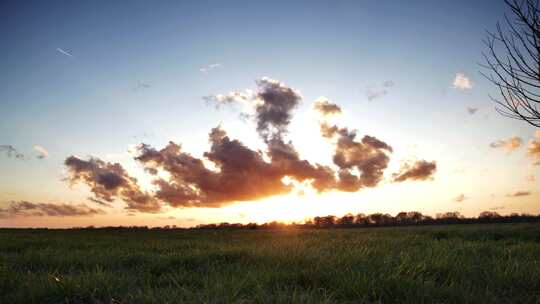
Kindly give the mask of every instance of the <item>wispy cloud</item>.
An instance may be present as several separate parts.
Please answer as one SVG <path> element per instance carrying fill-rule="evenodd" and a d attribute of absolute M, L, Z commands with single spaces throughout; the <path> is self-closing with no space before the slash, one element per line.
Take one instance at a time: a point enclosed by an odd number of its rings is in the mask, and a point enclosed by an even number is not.
<path fill-rule="evenodd" d="M 533 139 L 529 140 L 527 148 L 527 155 L 528 155 L 536 160 L 535 161 L 534 165 L 540 165 L 540 130 L 537 130 L 534 134 L 535 139 Z"/>
<path fill-rule="evenodd" d="M 511 193 L 507 194 L 507 197 L 517 197 L 528 196 L 532 194 L 530 191 L 518 191 Z"/>
<path fill-rule="evenodd" d="M 17 159 L 23 160 L 25 158 L 24 154 L 21 153 L 15 148 L 11 145 L 0 145 L 0 152 L 3 151 L 5 152 L 8 157 L 13 157 Z"/>
<path fill-rule="evenodd" d="M 454 88 L 463 90 L 472 89 L 473 85 L 471 81 L 465 74 L 461 73 L 457 73 L 455 77 L 453 82 L 453 86 Z"/>
<path fill-rule="evenodd" d="M 453 198 L 453 201 L 458 202 L 462 202 L 466 200 L 468 198 L 463 194 L 459 194 L 457 197 Z"/>
<path fill-rule="evenodd" d="M 135 91 L 143 89 L 148 89 L 152 86 L 148 83 L 139 81 L 136 85 L 133 90 Z"/>
<path fill-rule="evenodd" d="M 367 88 L 366 95 L 369 101 L 372 101 L 388 94 L 388 88 L 389 88 L 394 86 L 394 82 L 390 80 L 385 81 L 385 82 L 372 85 L 368 86 Z"/>
<path fill-rule="evenodd" d="M 500 148 L 505 149 L 507 153 L 510 153 L 522 146 L 523 142 L 522 138 L 520 137 L 514 136 L 507 139 L 498 140 L 493 142 L 489 145 L 492 148 Z"/>
<path fill-rule="evenodd" d="M 221 63 L 213 63 L 215 64 L 210 64 L 199 69 L 201 73 L 207 73 L 212 70 L 223 66 L 222 65 Z"/>
<path fill-rule="evenodd" d="M 49 152 L 43 147 L 38 145 L 34 145 L 33 148 L 39 154 L 36 157 L 36 158 L 41 159 L 47 158 L 49 156 Z"/>
<path fill-rule="evenodd" d="M 468 114 L 473 115 L 478 111 L 478 108 L 476 107 L 467 107 L 467 110 Z"/>
<path fill-rule="evenodd" d="M 103 210 L 91 208 L 83 204 L 74 205 L 70 204 L 37 203 L 26 201 L 12 201 L 7 208 L 0 209 L 0 218 L 22 217 L 35 216 L 58 216 L 62 217 L 69 216 L 89 216 L 101 214 L 104 214 Z"/>
<path fill-rule="evenodd" d="M 69 52 L 61 48 L 57 48 L 56 51 L 64 55 L 69 57 L 73 57 L 73 55 Z"/>

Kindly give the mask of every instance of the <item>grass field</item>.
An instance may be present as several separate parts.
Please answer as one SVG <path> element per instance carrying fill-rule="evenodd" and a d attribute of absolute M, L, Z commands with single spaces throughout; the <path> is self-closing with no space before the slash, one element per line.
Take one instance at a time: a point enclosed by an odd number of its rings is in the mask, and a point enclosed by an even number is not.
<path fill-rule="evenodd" d="M 0 230 L 0 303 L 277 303 L 540 303 L 540 224 L 495 224 L 491 225 L 469 225 L 350 229 L 262 231 L 239 230 L 219 231 L 62 231 Z"/>

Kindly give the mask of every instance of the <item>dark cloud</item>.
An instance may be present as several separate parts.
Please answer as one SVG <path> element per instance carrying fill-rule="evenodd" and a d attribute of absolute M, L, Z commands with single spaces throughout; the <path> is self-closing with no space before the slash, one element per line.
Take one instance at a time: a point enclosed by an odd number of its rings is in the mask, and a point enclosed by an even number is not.
<path fill-rule="evenodd" d="M 282 181 L 285 175 L 299 181 L 312 180 L 312 185 L 317 189 L 324 191 L 333 185 L 333 173 L 330 168 L 319 165 L 312 165 L 308 162 L 301 159 L 291 143 L 285 143 L 278 138 L 269 140 L 267 154 L 270 158 L 270 162 L 265 161 L 261 151 L 253 151 L 237 140 L 231 140 L 220 127 L 216 127 L 208 134 L 211 145 L 210 151 L 204 153 L 204 157 L 215 165 L 217 171 L 207 168 L 202 160 L 182 151 L 180 145 L 171 142 L 165 148 L 158 150 L 144 144 L 139 147 L 139 154 L 135 159 L 143 164 L 148 172 L 156 175 L 159 169 L 170 174 L 169 180 L 158 178 L 153 181 L 158 188 L 156 197 L 174 207 L 218 207 L 238 201 L 256 200 L 270 196 L 288 193 L 292 190 L 292 186 L 286 184 Z"/>
<path fill-rule="evenodd" d="M 345 128 L 340 128 L 336 126 L 331 126 L 324 122 L 321 125 L 321 133 L 323 137 L 336 140 L 333 162 L 339 167 L 339 184 L 338 188 L 343 191 L 356 191 L 363 187 L 374 187 L 382 180 L 383 174 L 389 163 L 389 153 L 393 152 L 392 147 L 377 138 L 367 135 L 363 137 L 360 141 L 356 140 L 356 132 Z M 359 177 L 352 173 L 356 168 L 360 173 Z"/>
<path fill-rule="evenodd" d="M 507 194 L 507 197 L 517 197 L 528 196 L 532 194 L 530 191 L 518 191 L 511 193 Z"/>
<path fill-rule="evenodd" d="M 127 208 L 144 212 L 157 212 L 160 208 L 159 203 L 148 193 L 142 191 L 137 184 L 137 180 L 129 175 L 121 165 L 117 163 L 109 163 L 96 158 L 91 158 L 87 161 L 74 156 L 70 156 L 64 161 L 68 169 L 69 176 L 67 179 L 72 185 L 80 182 L 88 185 L 96 198 L 110 202 L 119 197 L 128 204 Z"/>
<path fill-rule="evenodd" d="M 110 207 L 112 206 L 110 202 L 108 202 L 101 200 L 96 199 L 92 197 L 88 197 L 87 199 L 92 202 L 101 206 L 106 207 Z"/>
<path fill-rule="evenodd" d="M 17 159 L 23 160 L 25 157 L 22 153 L 18 152 L 18 150 L 11 145 L 0 145 L 0 152 L 3 151 L 5 152 L 8 157 L 13 157 Z"/>
<path fill-rule="evenodd" d="M 319 97 L 314 103 L 314 109 L 324 116 L 340 114 L 342 113 L 342 109 L 336 104 L 332 103 L 327 99 L 324 97 Z"/>
<path fill-rule="evenodd" d="M 428 180 L 433 179 L 433 175 L 435 174 L 437 167 L 435 161 L 429 162 L 425 160 L 415 161 L 413 164 L 406 163 L 401 167 L 399 172 L 392 174 L 394 182 L 402 182 L 408 180 Z"/>
<path fill-rule="evenodd" d="M 472 107 L 467 107 L 467 110 L 468 114 L 473 115 L 478 111 L 478 108 Z"/>
<path fill-rule="evenodd" d="M 26 201 L 12 201 L 7 208 L 0 209 L 0 218 L 2 218 L 36 216 L 89 216 L 101 214 L 106 213 L 99 209 L 91 208 L 83 204 L 76 205 L 66 204 L 38 203 L 34 203 Z"/>
<path fill-rule="evenodd" d="M 265 77 L 256 81 L 259 89 L 257 93 L 257 98 L 259 101 L 255 106 L 255 116 L 257 123 L 257 130 L 262 138 L 266 141 L 276 138 L 282 138 L 287 131 L 287 128 L 292 118 L 292 111 L 297 107 L 301 100 L 301 96 L 293 89 L 278 81 Z"/>
<path fill-rule="evenodd" d="M 224 95 L 213 95 L 204 99 L 221 104 L 232 104 L 241 103 L 251 108 L 250 117 L 255 120 L 256 130 L 267 147 L 263 150 L 252 150 L 239 140 L 230 138 L 220 126 L 212 129 L 209 134 L 210 149 L 200 159 L 183 150 L 180 144 L 172 142 L 160 150 L 145 144 L 138 145 L 135 158 L 154 178 L 152 182 L 156 190 L 151 193 L 142 192 L 137 185 L 135 179 L 129 176 L 119 164 L 107 163 L 95 158 L 84 160 L 72 156 L 66 160 L 72 183 L 82 182 L 88 185 L 98 200 L 110 202 L 117 198 L 127 201 L 129 209 L 151 212 L 157 211 L 161 203 L 173 207 L 220 207 L 239 201 L 251 201 L 289 193 L 294 189 L 295 182 L 309 185 L 319 192 L 335 190 L 353 192 L 366 187 L 378 186 L 389 163 L 389 156 L 393 151 L 391 146 L 375 137 L 366 135 L 358 139 L 355 131 L 324 122 L 325 114 L 336 114 L 341 111 L 340 107 L 326 100 L 318 100 L 314 107 L 324 115 L 321 124 L 321 134 L 335 143 L 332 167 L 310 162 L 301 157 L 291 141 L 285 140 L 294 110 L 300 103 L 301 97 L 298 92 L 279 81 L 267 78 L 256 80 L 257 90 L 244 93 L 234 92 Z M 383 85 L 387 87 L 394 85 L 389 82 Z M 421 180 L 412 176 L 407 178 Z"/>

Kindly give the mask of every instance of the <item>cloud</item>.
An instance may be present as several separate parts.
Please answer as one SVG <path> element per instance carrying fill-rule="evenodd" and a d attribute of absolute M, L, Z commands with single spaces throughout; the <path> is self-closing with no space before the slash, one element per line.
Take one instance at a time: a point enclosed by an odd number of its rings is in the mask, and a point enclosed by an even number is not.
<path fill-rule="evenodd" d="M 12 201 L 8 207 L 0 210 L 0 218 L 22 217 L 35 216 L 57 216 L 61 217 L 76 216 L 90 216 L 102 214 L 106 213 L 99 209 L 91 208 L 83 204 L 74 205 L 68 204 L 37 203 L 25 201 Z"/>
<path fill-rule="evenodd" d="M 463 90 L 472 89 L 472 83 L 469 78 L 462 73 L 457 73 L 453 82 L 453 86 L 454 88 Z"/>
<path fill-rule="evenodd" d="M 467 110 L 468 114 L 473 115 L 478 111 L 478 108 L 472 107 L 467 107 Z"/>
<path fill-rule="evenodd" d="M 459 194 L 457 197 L 453 198 L 453 201 L 458 202 L 462 202 L 466 200 L 468 198 L 463 194 Z"/>
<path fill-rule="evenodd" d="M 74 156 L 70 156 L 64 162 L 68 169 L 69 176 L 66 180 L 72 185 L 79 183 L 83 183 L 89 186 L 91 191 L 94 193 L 96 199 L 101 199 L 111 203 L 117 196 L 127 203 L 127 209 L 136 210 L 144 212 L 155 212 L 159 211 L 160 207 L 159 203 L 148 193 L 142 191 L 137 184 L 137 180 L 129 175 L 119 163 L 109 163 L 96 158 L 91 158 L 87 161 Z"/>
<path fill-rule="evenodd" d="M 323 116 L 335 115 L 340 114 L 342 113 L 342 109 L 336 104 L 332 103 L 325 97 L 321 96 L 315 100 L 313 106 L 315 110 Z"/>
<path fill-rule="evenodd" d="M 221 104 L 243 104 L 256 124 L 256 131 L 266 146 L 263 150 L 252 150 L 238 139 L 230 138 L 224 129 L 219 125 L 210 131 L 208 137 L 210 147 L 200 159 L 183 150 L 180 144 L 171 141 L 165 147 L 158 149 L 143 143 L 137 146 L 134 158 L 153 178 L 154 191 L 148 193 L 140 190 L 134 178 L 130 177 L 120 165 L 105 162 L 95 158 L 84 160 L 74 156 L 69 157 L 65 162 L 70 174 L 69 180 L 72 184 L 80 182 L 88 185 L 97 199 L 111 202 L 116 198 L 126 201 L 128 208 L 145 212 L 156 212 L 162 205 L 176 208 L 193 207 L 215 208 L 241 201 L 253 201 L 273 196 L 287 194 L 296 189 L 298 182 L 320 192 L 337 190 L 351 192 L 379 184 L 388 165 L 392 147 L 374 136 L 366 135 L 357 138 L 356 131 L 335 125 L 330 125 L 324 120 L 320 121 L 320 134 L 334 144 L 333 165 L 329 166 L 310 162 L 302 158 L 291 141 L 286 139 L 289 125 L 302 98 L 298 91 L 279 81 L 265 77 L 256 81 L 256 90 L 244 93 L 233 92 L 225 95 L 212 95 L 207 100 Z M 326 100 L 318 99 L 313 107 L 324 113 L 337 113 L 342 109 Z M 413 177 L 413 171 L 407 178 L 421 180 L 423 177 Z"/>
<path fill-rule="evenodd" d="M 526 181 L 529 182 L 535 182 L 536 180 L 536 178 L 534 174 L 533 174 L 526 176 Z"/>
<path fill-rule="evenodd" d="M 492 148 L 501 148 L 505 149 L 507 153 L 510 153 L 519 148 L 523 143 L 523 142 L 522 138 L 515 136 L 507 139 L 499 140 L 492 142 L 489 146 Z"/>
<path fill-rule="evenodd" d="M 401 167 L 399 172 L 392 174 L 393 180 L 395 182 L 402 182 L 408 180 L 431 180 L 436 171 L 437 166 L 435 161 L 429 162 L 425 160 L 421 160 L 413 163 L 406 163 Z"/>
<path fill-rule="evenodd" d="M 364 187 L 374 187 L 382 180 L 383 174 L 389 163 L 389 158 L 388 154 L 393 152 L 392 147 L 384 142 L 372 136 L 366 135 L 360 140 L 356 140 L 356 131 L 345 128 L 340 128 L 335 125 L 331 126 L 324 122 L 321 122 L 321 133 L 323 137 L 336 140 L 333 163 L 339 167 L 338 175 L 339 179 L 338 189 L 351 192 L 356 191 Z M 359 177 L 352 173 L 356 168 L 360 173 Z"/>
<path fill-rule="evenodd" d="M 105 207 L 110 207 L 112 206 L 111 203 L 103 201 L 104 200 L 99 200 L 92 197 L 88 197 L 87 199 L 92 202 L 102 206 Z"/>
<path fill-rule="evenodd" d="M 61 48 L 57 48 L 56 51 L 60 53 L 69 57 L 73 57 L 73 55 L 69 52 Z"/>
<path fill-rule="evenodd" d="M 216 63 L 214 64 L 210 64 L 206 66 L 199 69 L 201 73 L 207 73 L 212 70 L 223 66 L 222 65 L 221 63 Z"/>
<path fill-rule="evenodd" d="M 3 151 L 5 152 L 8 157 L 13 157 L 20 160 L 22 160 L 26 157 L 21 153 L 19 152 L 11 145 L 0 145 L 0 152 Z"/>
<path fill-rule="evenodd" d="M 204 95 L 203 100 L 209 103 L 215 103 L 217 109 L 222 105 L 229 105 L 238 103 L 239 104 L 248 104 L 255 98 L 254 92 L 250 90 L 246 90 L 245 92 L 233 91 L 226 94 L 221 94 L 205 96 Z"/>
<path fill-rule="evenodd" d="M 318 165 L 312 165 L 305 160 L 301 160 L 291 144 L 287 144 L 276 138 L 269 141 L 267 155 L 271 158 L 269 162 L 265 161 L 261 151 L 253 151 L 237 140 L 229 138 L 224 130 L 218 126 L 211 131 L 209 135 L 211 146 L 210 151 L 204 153 L 204 157 L 215 165 L 217 171 L 207 168 L 202 160 L 182 151 L 180 145 L 170 142 L 165 148 L 158 150 L 144 144 L 139 147 L 139 155 L 135 158 L 152 174 L 156 174 L 160 170 L 167 172 L 171 177 L 167 180 L 157 177 L 153 182 L 157 187 L 156 197 L 174 207 L 219 207 L 239 201 L 259 200 L 266 197 L 288 193 L 292 190 L 292 186 L 282 182 L 285 176 L 301 181 L 311 180 L 313 185 L 321 190 L 326 190 L 327 181 L 333 178 L 331 169 Z"/>
<path fill-rule="evenodd" d="M 511 193 L 507 194 L 507 197 L 517 197 L 528 196 L 532 194 L 530 191 L 518 191 Z"/>
<path fill-rule="evenodd" d="M 502 206 L 494 206 L 489 209 L 492 211 L 503 210 L 507 207 L 500 205 Z"/>
<path fill-rule="evenodd" d="M 147 89 L 151 88 L 151 84 L 139 81 L 132 90 L 137 91 L 141 89 Z"/>
<path fill-rule="evenodd" d="M 49 152 L 43 147 L 38 145 L 34 145 L 33 148 L 34 150 L 38 152 L 38 156 L 37 154 L 36 158 L 41 159 L 47 158 L 49 156 Z"/>
<path fill-rule="evenodd" d="M 367 87 L 366 95 L 369 101 L 372 101 L 376 99 L 384 96 L 388 94 L 388 88 L 392 87 L 394 86 L 394 82 L 390 80 L 388 80 L 384 82 L 379 84 L 371 85 Z"/>
<path fill-rule="evenodd" d="M 534 135 L 536 139 L 533 139 L 529 140 L 527 147 L 527 154 L 531 157 L 536 159 L 534 165 L 540 165 L 540 130 L 537 130 Z"/>

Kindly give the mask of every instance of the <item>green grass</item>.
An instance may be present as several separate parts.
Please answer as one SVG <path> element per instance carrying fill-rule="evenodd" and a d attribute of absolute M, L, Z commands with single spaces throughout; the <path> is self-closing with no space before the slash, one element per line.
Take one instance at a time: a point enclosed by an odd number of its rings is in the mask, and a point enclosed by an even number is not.
<path fill-rule="evenodd" d="M 492 225 L 468 225 L 358 229 L 248 231 L 63 231 L 0 230 L 0 303 L 278 303 L 540 303 L 540 224 L 496 224 Z"/>

